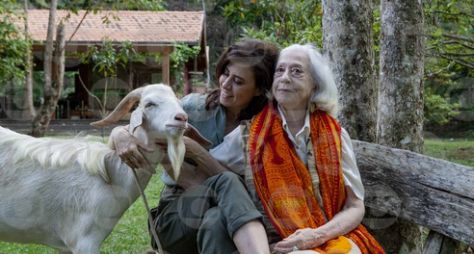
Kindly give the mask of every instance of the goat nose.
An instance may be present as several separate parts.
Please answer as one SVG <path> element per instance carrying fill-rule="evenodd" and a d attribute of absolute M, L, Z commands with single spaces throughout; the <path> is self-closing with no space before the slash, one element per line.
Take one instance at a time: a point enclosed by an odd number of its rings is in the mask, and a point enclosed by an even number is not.
<path fill-rule="evenodd" d="M 187 114 L 183 113 L 179 113 L 175 115 L 175 120 L 180 121 L 186 122 L 188 118 Z"/>

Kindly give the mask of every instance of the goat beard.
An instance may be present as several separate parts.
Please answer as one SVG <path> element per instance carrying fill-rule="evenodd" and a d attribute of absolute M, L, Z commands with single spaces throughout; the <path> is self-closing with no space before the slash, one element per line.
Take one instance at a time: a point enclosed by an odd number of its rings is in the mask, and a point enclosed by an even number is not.
<path fill-rule="evenodd" d="M 182 164 L 183 164 L 185 152 L 186 151 L 184 142 L 182 136 L 181 136 L 177 138 L 171 137 L 167 137 L 167 145 L 168 143 L 167 150 L 168 156 L 173 170 L 172 174 L 172 178 L 176 181 L 178 180 L 180 173 Z"/>

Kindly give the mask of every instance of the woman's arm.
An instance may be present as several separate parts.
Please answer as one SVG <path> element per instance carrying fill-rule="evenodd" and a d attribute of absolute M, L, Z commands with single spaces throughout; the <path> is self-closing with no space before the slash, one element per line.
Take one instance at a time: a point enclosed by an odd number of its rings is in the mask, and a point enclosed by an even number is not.
<path fill-rule="evenodd" d="M 346 234 L 356 228 L 361 222 L 365 213 L 365 209 L 363 201 L 357 198 L 351 189 L 346 187 L 347 196 L 344 208 L 325 224 L 315 229 L 311 228 L 300 229 L 285 239 L 277 243 L 274 248 L 275 252 L 287 253 L 292 251 L 295 245 L 301 250 L 310 249 L 319 246 L 327 241 Z"/>
<path fill-rule="evenodd" d="M 186 148 L 185 160 L 191 164 L 195 164 L 196 170 L 203 172 L 209 177 L 228 170 L 228 168 L 223 165 L 216 160 L 208 151 L 197 142 L 190 138 L 185 136 L 184 141 Z"/>

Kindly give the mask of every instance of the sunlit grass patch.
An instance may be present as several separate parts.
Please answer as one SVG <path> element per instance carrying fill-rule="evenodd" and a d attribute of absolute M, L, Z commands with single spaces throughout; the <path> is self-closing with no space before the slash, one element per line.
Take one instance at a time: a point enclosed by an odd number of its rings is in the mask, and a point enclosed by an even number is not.
<path fill-rule="evenodd" d="M 434 157 L 450 161 L 469 166 L 474 167 L 474 140 L 464 139 L 425 139 L 425 154 Z"/>

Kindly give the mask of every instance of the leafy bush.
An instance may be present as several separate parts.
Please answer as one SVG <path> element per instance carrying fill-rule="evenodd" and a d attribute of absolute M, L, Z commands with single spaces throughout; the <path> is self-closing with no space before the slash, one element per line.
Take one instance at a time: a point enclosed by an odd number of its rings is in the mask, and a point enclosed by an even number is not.
<path fill-rule="evenodd" d="M 459 114 L 459 103 L 450 103 L 447 99 L 443 97 L 438 94 L 431 93 L 429 88 L 428 90 L 427 88 L 424 100 L 425 124 L 430 125 L 442 125 L 448 123 L 451 118 Z"/>

